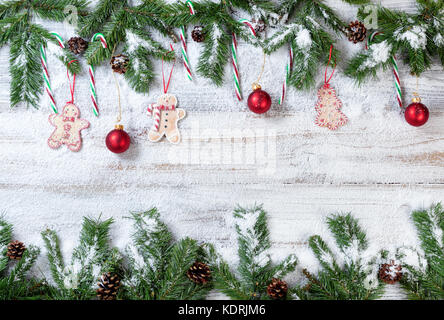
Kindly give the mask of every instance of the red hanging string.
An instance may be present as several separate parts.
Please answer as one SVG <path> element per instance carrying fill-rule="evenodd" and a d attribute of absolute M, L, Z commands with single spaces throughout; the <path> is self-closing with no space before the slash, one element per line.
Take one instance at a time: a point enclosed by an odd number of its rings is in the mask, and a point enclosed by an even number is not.
<path fill-rule="evenodd" d="M 328 86 L 330 81 L 332 78 L 335 72 L 336 66 L 336 61 L 335 59 L 335 64 L 333 68 L 333 71 L 327 81 L 327 78 L 328 68 L 331 62 L 333 49 L 333 45 L 331 45 L 330 50 L 329 56 L 329 60 L 325 71 L 325 85 Z"/>
<path fill-rule="evenodd" d="M 77 60 L 73 60 L 69 62 L 67 66 L 67 75 L 69 83 L 71 95 L 72 100 L 66 103 L 74 103 L 74 95 L 76 79 L 76 73 L 73 73 L 73 83 L 71 87 L 71 81 L 69 73 L 69 66 L 74 62 L 78 62 Z"/>
<path fill-rule="evenodd" d="M 168 90 L 170 83 L 173 71 L 175 65 L 175 61 L 174 59 L 173 65 L 171 69 L 167 84 L 165 84 L 164 64 L 164 60 L 162 56 L 162 69 L 163 85 L 164 93 L 165 95 L 168 91 Z M 172 53 L 174 50 L 171 44 L 170 46 Z"/>

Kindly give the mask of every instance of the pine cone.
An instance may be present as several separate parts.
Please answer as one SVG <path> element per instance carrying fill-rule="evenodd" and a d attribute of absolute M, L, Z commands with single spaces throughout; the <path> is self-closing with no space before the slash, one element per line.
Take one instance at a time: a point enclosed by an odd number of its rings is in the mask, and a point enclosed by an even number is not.
<path fill-rule="evenodd" d="M 117 293 L 121 285 L 121 281 L 119 277 L 115 274 L 109 272 L 102 275 L 99 282 L 96 284 L 100 287 L 96 290 L 97 296 L 101 300 L 115 300 L 117 295 Z"/>
<path fill-rule="evenodd" d="M 22 257 L 26 249 L 25 245 L 21 242 L 19 241 L 14 241 L 10 243 L 9 244 L 7 248 L 7 256 L 12 260 L 20 260 Z"/>
<path fill-rule="evenodd" d="M 192 38 L 195 42 L 203 42 L 205 39 L 205 34 L 203 30 L 203 26 L 195 26 L 191 34 Z"/>
<path fill-rule="evenodd" d="M 383 281 L 388 284 L 393 284 L 401 280 L 402 276 L 402 266 L 397 264 L 392 260 L 389 264 L 382 264 L 379 270 L 379 278 Z"/>
<path fill-rule="evenodd" d="M 268 285 L 267 290 L 268 295 L 273 299 L 285 299 L 287 295 L 288 290 L 288 286 L 286 282 L 279 279 L 273 278 L 270 284 Z"/>
<path fill-rule="evenodd" d="M 69 48 L 72 53 L 77 54 L 83 54 L 86 50 L 88 47 L 88 42 L 83 39 L 84 38 L 76 37 L 72 37 L 68 42 Z"/>
<path fill-rule="evenodd" d="M 350 22 L 350 23 L 347 29 L 347 36 L 349 40 L 350 41 L 356 44 L 356 43 L 361 42 L 365 40 L 367 34 L 367 30 L 363 23 L 356 20 L 355 22 Z"/>
<path fill-rule="evenodd" d="M 110 63 L 114 72 L 116 72 L 122 74 L 126 73 L 128 67 L 129 61 L 129 60 L 128 56 L 127 56 L 120 54 L 121 55 L 113 56 Z"/>
<path fill-rule="evenodd" d="M 200 262 L 195 262 L 189 269 L 187 272 L 187 277 L 192 281 L 195 283 L 200 284 L 205 284 L 210 280 L 211 276 L 211 271 L 209 267 L 209 266 L 204 263 Z"/>
<path fill-rule="evenodd" d="M 252 19 L 252 24 L 256 33 L 264 32 L 266 28 L 266 25 L 264 21 L 260 19 L 256 21 L 256 19 Z"/>

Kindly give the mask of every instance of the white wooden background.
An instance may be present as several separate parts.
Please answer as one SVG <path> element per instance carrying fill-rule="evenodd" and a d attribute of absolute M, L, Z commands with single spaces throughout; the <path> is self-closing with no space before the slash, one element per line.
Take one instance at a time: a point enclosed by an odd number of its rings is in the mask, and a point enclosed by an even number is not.
<path fill-rule="evenodd" d="M 409 211 L 444 199 L 444 77 L 441 66 L 436 64 L 420 78 L 420 92 L 431 113 L 429 124 L 419 129 L 408 126 L 400 115 L 395 102 L 391 72 L 380 73 L 379 80 L 370 81 L 360 89 L 342 74 L 343 61 L 332 82 L 344 104 L 344 112 L 350 117 L 350 123 L 336 132 L 316 127 L 313 122 L 316 92 L 298 92 L 290 90 L 286 104 L 281 107 L 277 105 L 285 63 L 285 49 L 268 57 L 262 87 L 273 95 L 273 109 L 266 116 L 257 116 L 247 110 L 245 101 L 239 104 L 234 98 L 229 69 L 226 85 L 218 89 L 199 77 L 193 84 L 185 82 L 184 68 L 177 66 L 170 91 L 178 95 L 180 106 L 188 110 L 187 118 L 179 124 L 185 138 L 181 146 L 173 146 L 165 142 L 153 144 L 147 140 L 147 131 L 151 124 L 144 111 L 147 104 L 155 100 L 160 92 L 160 76 L 156 81 L 150 94 L 145 96 L 135 94 L 121 81 L 124 110 L 124 123 L 134 143 L 126 154 L 118 156 L 107 151 L 103 139 L 113 126 L 116 113 L 116 95 L 110 71 L 106 66 L 97 69 L 99 101 L 102 113 L 99 119 L 94 118 L 90 109 L 87 76 L 79 76 L 76 97 L 83 116 L 91 121 L 91 128 L 84 132 L 84 148 L 78 153 L 72 153 L 63 148 L 57 151 L 50 150 L 45 143 L 52 130 L 47 121 L 49 110 L 45 97 L 39 110 L 29 110 L 22 106 L 9 110 L 8 47 L 0 49 L 0 63 L 5 71 L 0 74 L 0 197 L 1 209 L 15 226 L 15 238 L 42 246 L 40 232 L 48 227 L 56 229 L 60 235 L 64 254 L 68 257 L 76 244 L 83 216 L 115 218 L 116 222 L 112 229 L 113 244 L 121 248 L 131 241 L 129 221 L 124 218 L 132 210 L 144 210 L 156 205 L 161 210 L 162 216 L 177 237 L 190 236 L 199 240 L 213 242 L 229 261 L 236 261 L 235 237 L 231 222 L 231 211 L 236 204 L 249 205 L 262 202 L 268 211 L 274 257 L 281 257 L 290 253 L 297 253 L 301 267 L 317 268 L 314 259 L 306 247 L 309 235 L 320 234 L 331 241 L 323 220 L 330 213 L 351 212 L 360 219 L 374 247 L 379 248 L 401 245 L 415 245 L 417 241 L 409 217 Z M 245 97 L 260 68 L 261 52 L 241 43 L 239 53 L 242 84 Z M 416 82 L 409 74 L 407 67 L 401 64 L 400 68 L 405 92 L 405 102 L 409 101 Z M 68 88 L 63 76 L 52 80 L 59 103 L 68 100 Z M 345 20 L 354 20 L 356 9 L 339 1 L 329 0 Z M 414 0 L 382 1 L 384 6 L 415 12 Z M 352 45 L 343 39 L 338 44 L 346 59 L 363 47 Z M 75 34 L 61 24 L 44 24 L 59 31 L 66 40 Z M 47 258 L 42 254 L 36 272 L 48 275 Z M 385 298 L 400 298 L 404 296 L 397 287 L 389 287 Z M 191 63 L 196 66 L 199 44 L 190 43 Z M 54 61 L 49 70 L 55 76 L 66 71 Z M 299 271 L 288 280 L 295 283 L 301 277 Z M 232 139 L 232 134 L 240 130 L 240 137 Z M 319 72 L 318 85 L 322 84 L 323 75 Z M 262 172 L 259 168 L 268 167 L 272 171 Z M 255 151 L 266 158 L 253 156 Z"/>

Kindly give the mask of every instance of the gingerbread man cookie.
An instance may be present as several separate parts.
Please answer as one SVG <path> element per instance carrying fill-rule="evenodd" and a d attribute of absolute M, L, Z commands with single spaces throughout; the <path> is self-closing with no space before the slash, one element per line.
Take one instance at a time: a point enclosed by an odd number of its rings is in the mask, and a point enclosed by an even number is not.
<path fill-rule="evenodd" d="M 157 104 L 151 104 L 147 110 L 149 116 L 153 117 L 153 125 L 149 132 L 148 137 L 151 142 L 157 142 L 161 140 L 164 135 L 170 143 L 175 144 L 180 143 L 181 138 L 178 126 L 178 121 L 184 118 L 186 114 L 185 110 L 180 108 L 176 108 L 177 100 L 175 96 L 170 94 L 163 94 L 158 100 Z"/>
<path fill-rule="evenodd" d="M 62 114 L 54 114 L 50 115 L 49 120 L 50 124 L 56 128 L 48 140 L 48 145 L 53 149 L 58 149 L 63 144 L 67 146 L 69 150 L 76 152 L 80 150 L 82 142 L 81 135 L 81 131 L 89 127 L 90 123 L 84 119 L 80 119 L 80 112 L 77 106 L 69 102 L 63 109 Z"/>

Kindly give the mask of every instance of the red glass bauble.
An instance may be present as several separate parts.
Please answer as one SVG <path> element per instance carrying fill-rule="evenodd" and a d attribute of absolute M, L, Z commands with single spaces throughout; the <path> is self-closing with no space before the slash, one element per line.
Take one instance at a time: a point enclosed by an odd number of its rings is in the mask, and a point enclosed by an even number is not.
<path fill-rule="evenodd" d="M 249 95 L 248 100 L 248 106 L 251 111 L 257 114 L 262 114 L 267 112 L 270 108 L 272 103 L 270 95 L 259 87 L 258 87 Z"/>
<path fill-rule="evenodd" d="M 127 151 L 131 143 L 131 140 L 128 134 L 123 130 L 123 126 L 117 125 L 115 129 L 108 133 L 108 134 L 106 138 L 106 145 L 109 150 L 114 153 L 118 154 Z"/>
<path fill-rule="evenodd" d="M 405 111 L 405 118 L 408 123 L 413 126 L 418 127 L 423 125 L 428 121 L 429 117 L 429 111 L 427 107 L 423 104 L 419 102 L 414 102 L 408 106 Z"/>

